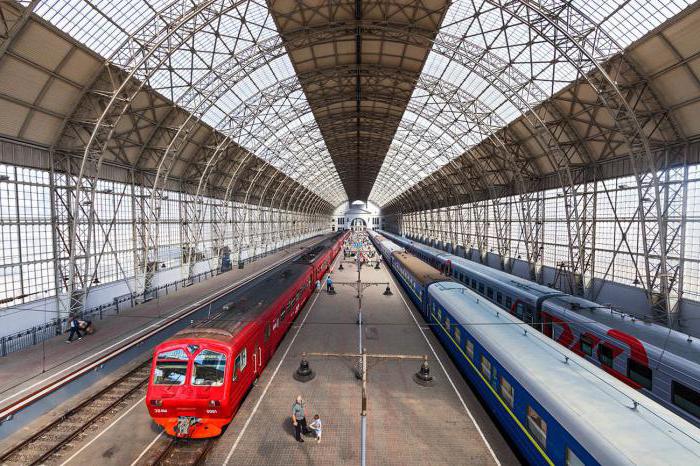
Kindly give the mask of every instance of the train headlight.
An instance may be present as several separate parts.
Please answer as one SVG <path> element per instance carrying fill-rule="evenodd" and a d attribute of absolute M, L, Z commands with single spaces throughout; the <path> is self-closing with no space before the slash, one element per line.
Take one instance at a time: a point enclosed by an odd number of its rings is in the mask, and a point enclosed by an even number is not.
<path fill-rule="evenodd" d="M 210 400 L 209 402 L 209 406 L 214 407 L 216 407 L 220 406 L 220 401 L 216 400 Z"/>
<path fill-rule="evenodd" d="M 162 400 L 154 400 L 156 399 L 152 400 L 151 399 L 150 404 L 153 406 L 158 407 L 162 406 L 163 403 Z"/>

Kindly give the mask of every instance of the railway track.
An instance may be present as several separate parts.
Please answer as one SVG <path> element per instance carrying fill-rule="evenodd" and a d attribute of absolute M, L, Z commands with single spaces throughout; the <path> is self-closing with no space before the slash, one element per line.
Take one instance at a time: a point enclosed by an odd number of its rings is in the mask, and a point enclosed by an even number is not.
<path fill-rule="evenodd" d="M 19 444 L 0 454 L 0 464 L 9 466 L 20 465 L 24 466 L 46 464 L 70 447 L 71 443 L 103 419 L 128 406 L 127 401 L 132 400 L 145 388 L 148 381 L 150 363 L 149 359 L 112 383 L 107 387 L 84 401 Z"/>
<path fill-rule="evenodd" d="M 195 466 L 203 464 L 206 456 L 214 444 L 214 439 L 171 439 L 165 448 L 155 457 L 146 463 L 150 466 L 178 466 L 182 465 Z"/>

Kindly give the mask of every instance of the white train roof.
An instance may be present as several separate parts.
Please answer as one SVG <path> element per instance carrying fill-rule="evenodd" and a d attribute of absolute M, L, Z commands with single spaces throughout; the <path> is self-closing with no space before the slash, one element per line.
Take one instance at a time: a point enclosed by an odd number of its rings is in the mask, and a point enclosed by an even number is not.
<path fill-rule="evenodd" d="M 529 327 L 497 306 L 458 283 L 441 282 L 430 286 L 429 291 L 518 382 L 584 446 L 601 464 L 700 464 L 700 430 L 685 420 Z"/>
<path fill-rule="evenodd" d="M 390 252 L 388 253 L 396 252 L 405 250 L 404 248 L 398 245 L 386 237 L 374 232 L 370 231 L 370 235 L 378 242 Z"/>

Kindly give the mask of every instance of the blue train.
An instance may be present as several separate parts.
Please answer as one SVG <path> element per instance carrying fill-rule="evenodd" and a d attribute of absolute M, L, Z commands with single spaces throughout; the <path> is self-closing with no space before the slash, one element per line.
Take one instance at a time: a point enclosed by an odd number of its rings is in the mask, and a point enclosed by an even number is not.
<path fill-rule="evenodd" d="M 572 351 L 554 342 L 493 302 L 409 253 L 383 236 L 370 232 L 371 239 L 445 348 L 476 390 L 514 444 L 530 464 L 544 465 L 647 464 L 700 464 L 700 429 L 611 375 L 580 358 Z"/>
<path fill-rule="evenodd" d="M 385 232 L 381 232 L 385 237 L 472 290 L 481 296 L 620 380 L 643 393 L 696 425 L 700 427 L 700 344 L 686 335 L 659 325 L 614 310 L 609 307 L 544 286 L 470 260 Z"/>

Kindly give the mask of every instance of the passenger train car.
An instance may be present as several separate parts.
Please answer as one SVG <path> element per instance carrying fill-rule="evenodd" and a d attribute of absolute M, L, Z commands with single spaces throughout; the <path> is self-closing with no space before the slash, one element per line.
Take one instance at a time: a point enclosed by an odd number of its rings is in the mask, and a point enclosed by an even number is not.
<path fill-rule="evenodd" d="M 374 243 L 390 265 L 424 317 L 462 372 L 466 376 L 514 444 L 529 463 L 541 465 L 650 464 L 700 464 L 700 430 L 674 413 L 641 394 L 616 378 L 581 359 L 574 352 L 555 343 L 494 303 L 410 254 L 398 249 L 382 236 L 371 233 Z"/>
<path fill-rule="evenodd" d="M 383 236 L 416 255 L 497 306 L 509 312 L 531 326 L 609 373 L 615 377 L 659 402 L 696 425 L 700 425 L 700 346 L 698 342 L 684 334 L 614 310 L 606 306 L 547 287 L 504 272 L 383 231 Z"/>
<path fill-rule="evenodd" d="M 301 309 L 315 289 L 315 281 L 322 277 L 338 253 L 346 234 L 339 233 L 310 249 L 292 262 L 278 268 L 231 294 L 231 300 L 223 306 L 219 314 L 204 326 L 184 329 L 155 348 L 146 400 L 150 416 L 170 435 L 178 437 L 202 438 L 217 436 L 232 419 L 249 389 L 257 379 Z"/>

